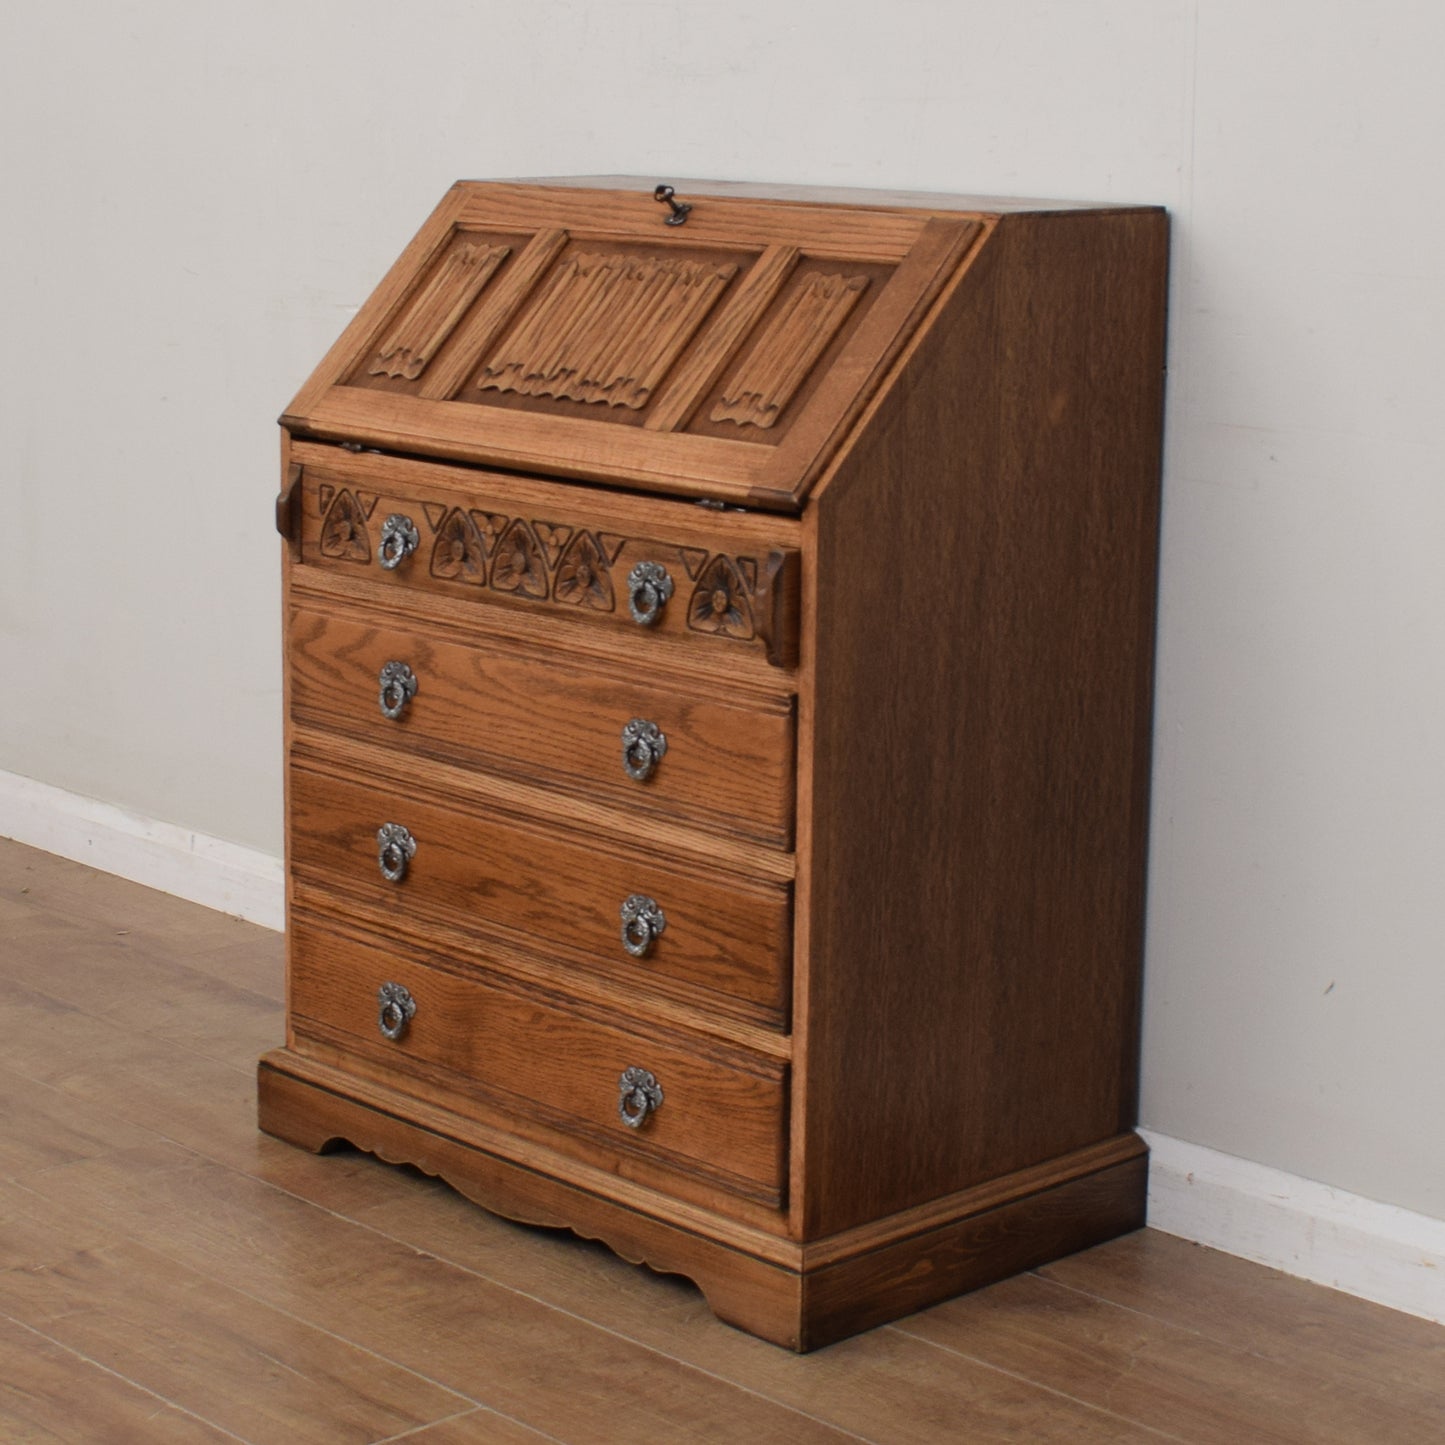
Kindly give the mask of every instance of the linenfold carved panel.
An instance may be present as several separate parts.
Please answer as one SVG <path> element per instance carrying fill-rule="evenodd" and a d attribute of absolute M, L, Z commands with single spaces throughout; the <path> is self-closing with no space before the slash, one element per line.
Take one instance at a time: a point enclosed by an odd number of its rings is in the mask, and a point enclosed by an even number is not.
<path fill-rule="evenodd" d="M 785 302 L 733 374 L 711 412 L 712 422 L 727 421 L 766 429 L 772 426 L 843 324 L 869 282 L 864 275 L 816 274 L 809 276 Z"/>
<path fill-rule="evenodd" d="M 452 246 L 410 302 L 371 362 L 368 374 L 417 379 L 511 249 L 507 246 L 465 242 Z"/>
<path fill-rule="evenodd" d="M 481 389 L 642 409 L 738 269 L 733 263 L 582 252 L 564 259 L 515 331 L 483 366 L 476 384 Z"/>

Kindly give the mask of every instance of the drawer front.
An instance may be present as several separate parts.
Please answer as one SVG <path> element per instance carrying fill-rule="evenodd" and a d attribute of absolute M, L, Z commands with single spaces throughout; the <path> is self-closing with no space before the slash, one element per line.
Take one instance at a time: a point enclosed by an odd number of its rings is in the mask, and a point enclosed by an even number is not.
<path fill-rule="evenodd" d="M 591 504 L 579 489 L 405 462 L 357 457 L 354 465 L 307 462 L 293 478 L 293 493 L 281 508 L 283 524 L 298 535 L 300 564 L 366 578 L 388 588 L 465 598 L 478 603 L 571 620 L 626 636 L 665 637 L 721 661 L 741 648 L 759 653 L 781 668 L 796 664 L 801 557 L 796 547 L 770 537 L 752 517 L 733 519 L 674 502 Z"/>
<path fill-rule="evenodd" d="M 457 636 L 350 615 L 345 617 L 302 604 L 293 611 L 289 629 L 292 712 L 298 722 L 324 726 L 371 742 L 591 795 L 642 815 L 654 812 L 733 831 L 785 848 L 791 842 L 793 721 L 789 703 L 771 708 L 732 706 L 621 663 L 612 674 L 499 648 L 473 645 Z M 661 744 L 635 741 L 625 761 L 623 732 L 634 719 L 653 724 L 662 734 Z M 383 696 L 382 671 L 395 662 L 408 670 Z"/>
<path fill-rule="evenodd" d="M 291 850 L 294 870 L 394 911 L 399 935 L 412 936 L 432 919 L 472 930 L 506 930 L 512 943 L 627 984 L 779 1027 L 786 1023 L 791 912 L 789 888 L 706 875 L 659 858 L 639 831 L 631 849 L 490 812 L 450 806 L 394 775 L 348 779 L 299 763 L 290 771 Z M 416 850 L 401 864 L 399 881 L 382 873 L 378 831 L 390 823 L 404 827 Z M 624 947 L 622 907 L 632 897 L 652 900 L 661 912 L 661 929 L 634 922 L 631 941 L 645 945 L 639 956 Z"/>
<path fill-rule="evenodd" d="M 523 1123 L 544 1129 L 546 1141 L 610 1170 L 635 1176 L 648 1167 L 677 1171 L 774 1207 L 782 1203 L 786 1066 L 778 1061 L 710 1044 L 701 1052 L 675 1036 L 659 1037 L 644 1024 L 590 1018 L 561 999 L 523 995 L 485 977 L 458 975 L 417 959 L 414 949 L 399 950 L 333 931 L 301 912 L 291 921 L 291 1007 L 296 1033 L 345 1049 L 399 1081 L 409 1075 L 430 1094 L 448 1095 L 447 1103 L 507 1129 Z M 635 1125 L 624 1121 L 622 1075 L 633 1068 L 652 1076 L 661 1098 L 629 1089 L 625 1103 Z M 391 1009 L 383 1014 L 383 985 L 405 989 L 387 994 Z"/>

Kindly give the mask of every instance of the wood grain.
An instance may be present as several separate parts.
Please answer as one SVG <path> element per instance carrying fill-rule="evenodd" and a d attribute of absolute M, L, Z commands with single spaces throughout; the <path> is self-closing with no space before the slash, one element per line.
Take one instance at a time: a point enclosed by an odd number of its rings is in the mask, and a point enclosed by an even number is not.
<path fill-rule="evenodd" d="M 562 1440 L 597 1440 L 599 1420 L 607 1432 L 658 1445 L 673 1445 L 680 1439 L 729 1443 L 739 1430 L 762 1440 L 834 1441 L 845 1434 L 562 1310 L 553 1309 L 235 1172 L 164 1148 L 46 1175 L 43 1197 L 55 1207 L 79 1210 L 104 1222 L 124 1218 L 136 1241 L 207 1277 L 517 1420 Z M 257 1250 L 256 1239 L 284 1241 L 281 1248 Z M 556 1388 L 561 1368 L 567 1387 Z"/>
<path fill-rule="evenodd" d="M 1063 1445 L 1159 1440 L 1329 1440 L 1365 1420 L 1357 1440 L 1435 1441 L 1440 1437 L 1445 1329 L 1147 1230 L 1044 1267 L 1048 1288 L 1024 1292 L 1005 1282 L 943 1307 L 923 1322 L 966 1308 L 974 1335 L 924 1340 L 912 1323 L 874 1330 L 800 1359 L 722 1324 L 686 1280 L 641 1269 L 570 1233 L 516 1226 L 487 1213 L 441 1183 L 349 1152 L 318 1158 L 254 1132 L 254 1096 L 196 1071 L 186 1045 L 107 1020 L 114 928 L 134 925 L 130 948 L 154 947 L 166 967 L 190 944 L 194 962 L 250 958 L 249 987 L 279 994 L 277 935 L 0 840 L 0 965 L 34 954 L 33 978 L 52 956 L 68 971 L 73 1003 L 45 1008 L 21 985 L 7 999 L 0 1163 L 20 1162 L 30 1188 L 0 1184 L 0 1274 L 77 1261 L 60 1286 L 81 1309 L 76 1326 L 104 1342 L 117 1334 L 85 1304 L 111 1292 L 124 1319 L 160 1300 L 137 1334 L 172 1340 L 167 1310 L 179 1306 L 189 1329 L 177 1359 L 222 1361 L 183 1380 L 194 1414 L 0 1314 L 0 1436 L 10 1441 L 215 1442 L 236 1437 L 205 1421 L 239 1410 L 226 1361 L 244 1359 L 247 1322 L 285 1311 L 258 1361 L 258 1419 L 284 1397 L 295 1418 L 316 1422 L 337 1386 L 298 1345 L 326 1329 L 340 1352 L 363 1350 L 389 1380 L 411 1370 L 476 1403 L 403 1437 L 448 1445 L 477 1439 L 593 1441 L 617 1419 L 641 1439 L 792 1439 L 828 1427 L 843 1437 L 926 1445 L 955 1440 Z M 201 997 L 189 992 L 150 1022 L 180 1039 L 223 1025 L 229 1002 L 191 1023 Z M 717 1275 L 746 1298 L 754 1283 L 693 1227 L 677 1225 L 680 1248 L 717 1250 Z M 109 1345 L 152 1370 L 183 1374 L 176 1361 L 148 1360 L 144 1338 L 117 1338 Z M 615 1217 L 595 1219 L 641 1258 L 644 1243 L 618 1221 L 637 1212 L 613 1205 Z M 91 1013 L 76 967 L 88 961 L 97 988 Z M 363 1383 L 345 1410 L 372 1410 Z M 229 1309 L 238 1293 L 249 1298 L 236 1330 Z M 519 1189 L 542 1176 L 518 1170 Z M 160 1138 L 179 1128 L 186 1145 Z"/>
<path fill-rule="evenodd" d="M 383 1439 L 469 1407 L 470 1400 L 231 1289 L 141 1244 L 115 1239 L 78 1248 L 57 1237 L 74 1214 L 35 1202 L 42 1219 L 10 1218 L 6 1225 L 10 1249 L 24 1251 L 25 1267 L 0 1272 L 0 1312 L 180 1407 L 258 1445 L 312 1445 L 348 1439 Z M 285 1362 L 274 1355 L 280 1340 L 285 1341 Z"/>
<path fill-rule="evenodd" d="M 500 978 L 449 973 L 414 945 L 406 958 L 396 956 L 383 941 L 348 936 L 303 916 L 293 922 L 292 1015 L 298 1038 L 335 1042 L 371 1067 L 374 1078 L 394 1077 L 414 1092 L 434 1095 L 458 1111 L 522 1124 L 522 1115 L 542 1125 L 546 1141 L 565 1153 L 578 1152 L 612 1172 L 628 1172 L 627 1161 L 706 1177 L 720 1187 L 773 1206 L 779 1202 L 783 1150 L 782 1067 L 772 1059 L 707 1048 L 705 1041 L 675 1037 L 639 1021 L 598 1022 L 563 996 L 515 992 Z M 663 1104 L 634 1130 L 619 1116 L 619 1075 L 634 1065 L 652 1072 L 663 1090 Z M 378 1028 L 378 990 L 385 981 L 402 984 L 416 1001 L 416 1015 L 399 1041 L 384 1038 Z"/>
<path fill-rule="evenodd" d="M 1135 1102 L 1163 327 L 1163 215 L 1008 218 L 960 280 L 816 500 L 817 552 L 804 563 L 815 646 L 798 805 L 808 811 L 808 979 L 796 1005 L 806 1016 L 806 1068 L 801 1072 L 806 1236 L 825 1234 L 1084 1146 L 1132 1126 Z M 1035 314 L 1068 315 L 1077 324 L 1056 334 L 1026 323 Z"/>
<path fill-rule="evenodd" d="M 774 245 L 766 249 L 743 279 L 725 309 L 662 392 L 643 425 L 649 430 L 668 431 L 682 429 L 738 348 L 776 296 L 802 255 L 797 246 Z"/>
<path fill-rule="evenodd" d="M 717 671 L 729 668 L 728 654 L 744 648 L 776 654 L 794 645 L 779 633 L 784 622 L 758 596 L 760 567 L 771 554 L 787 550 L 782 525 L 762 537 L 722 516 L 709 523 L 706 513 L 624 512 L 614 504 L 589 509 L 586 497 L 553 494 L 527 499 L 502 478 L 467 478 L 465 474 L 393 463 L 379 494 L 359 484 L 364 472 L 338 453 L 304 470 L 299 508 L 298 554 L 307 567 L 360 575 L 377 588 L 456 597 L 477 605 L 517 609 L 510 625 L 525 626 L 528 617 L 544 611 L 581 626 L 623 633 L 635 665 L 650 656 L 662 638 L 708 653 Z M 651 624 L 640 625 L 630 610 L 631 572 L 640 562 L 664 567 L 673 588 Z M 384 517 L 404 515 L 419 531 L 419 546 L 390 570 L 376 559 Z M 721 559 L 731 579 L 729 605 L 738 615 L 723 626 L 710 603 L 720 584 L 707 571 Z"/>
<path fill-rule="evenodd" d="M 417 931 L 433 918 L 472 928 L 483 952 L 490 932 L 585 967 L 693 999 L 700 1007 L 737 1005 L 732 1011 L 780 1026 L 787 1015 L 790 906 L 787 890 L 695 874 L 641 847 L 642 834 L 620 832 L 611 838 L 545 830 L 493 814 L 484 816 L 442 803 L 423 775 L 396 770 L 385 776 L 350 777 L 314 765 L 292 768 L 292 827 L 298 875 L 391 908 Z M 666 923 L 643 958 L 633 958 L 622 945 L 620 907 L 633 894 L 654 899 Z M 408 828 L 417 850 L 400 883 L 388 882 L 378 864 L 377 830 L 390 821 Z"/>
<path fill-rule="evenodd" d="M 823 210 L 780 202 L 720 198 L 697 207 L 685 227 L 667 228 L 649 195 L 502 185 L 456 187 L 282 420 L 294 434 L 365 442 L 380 447 L 707 498 L 724 498 L 794 512 L 886 368 L 906 332 L 938 289 L 978 226 L 976 220 L 868 208 Z M 822 363 L 808 328 L 779 334 L 778 359 L 785 364 L 754 420 L 767 416 L 769 429 L 807 375 L 820 372 L 818 384 L 802 392 L 783 446 L 762 428 L 763 445 L 673 431 L 695 415 L 707 382 L 721 374 L 749 333 L 748 324 L 790 252 L 827 265 L 874 267 L 890 273 L 885 289 L 833 361 Z M 443 319 L 475 347 L 483 336 L 501 349 L 466 386 L 454 387 L 464 353 L 460 343 L 442 357 L 445 373 L 416 396 L 383 384 L 340 385 L 338 380 L 389 381 L 356 374 L 384 346 L 394 346 L 399 306 L 444 245 L 476 247 L 509 236 L 522 238 L 525 257 L 543 234 L 566 234 L 566 247 L 542 276 L 529 264 L 519 269 L 517 283 L 489 309 L 485 291 L 469 325 L 459 315 L 472 301 L 465 290 Z M 711 277 L 692 308 L 680 302 L 674 285 L 637 304 L 575 288 L 571 280 L 622 275 L 677 277 L 678 269 L 702 265 Z M 625 399 L 624 414 L 647 407 L 676 363 L 680 366 L 655 427 L 620 425 L 610 406 L 600 415 L 577 415 L 567 400 Z M 742 257 L 770 256 L 745 302 L 704 325 L 704 317 Z M 554 405 L 503 407 L 481 386 L 511 388 Z M 439 331 L 430 329 L 426 359 L 441 343 Z M 554 309 L 566 324 L 561 331 L 544 317 Z M 448 242 L 458 228 L 478 238 Z M 409 352 L 403 375 L 417 374 Z"/>
<path fill-rule="evenodd" d="M 288 570 L 299 712 L 288 719 L 293 937 L 289 1047 L 266 1064 L 267 1126 L 316 1148 L 352 1128 L 389 1160 L 447 1153 L 449 1177 L 505 1208 L 528 1161 L 547 1172 L 554 1209 L 579 1208 L 579 1185 L 672 1229 L 680 1203 L 716 1213 L 769 1237 L 745 1246 L 768 1269 L 734 1316 L 805 1349 L 1138 1225 L 1146 1171 L 1134 1124 L 1167 238 L 1164 213 L 1137 208 L 1025 213 L 719 199 L 700 204 L 685 237 L 669 235 L 636 194 L 506 184 L 465 189 L 450 222 L 478 238 L 565 237 L 533 275 L 456 401 L 331 385 L 297 423 L 310 435 L 470 461 L 465 469 L 302 442 L 301 560 Z M 614 658 L 657 691 L 753 707 L 769 731 L 739 734 L 685 801 L 623 791 L 580 763 L 602 687 L 587 666 Z M 618 1030 L 674 1048 L 669 1071 L 739 1067 L 767 1089 L 735 1100 L 735 1139 L 717 1119 L 649 1155 L 624 1137 L 610 1158 L 577 1075 L 524 1043 L 538 1018 L 556 1023 L 545 1052 L 600 1061 L 597 1038 Z M 443 707 L 424 731 L 347 720 L 399 640 L 433 666 Z M 388 1052 L 369 1017 L 384 965 L 432 991 L 434 1030 Z M 618 973 L 617 905 L 632 892 L 656 898 L 669 920 L 644 968 Z M 677 589 L 658 626 L 638 633 L 620 605 L 629 568 L 666 559 Z M 413 559 L 385 574 L 371 559 L 377 517 L 408 514 L 424 539 Z M 401 885 L 380 883 L 372 839 L 383 820 L 408 826 L 419 850 Z M 776 724 L 797 709 L 796 787 L 771 785 L 795 760 Z M 698 1233 L 734 1246 L 727 1224 L 697 1216 Z M 745 1031 L 772 1028 L 776 1042 L 749 1050 Z M 500 673 L 475 665 L 500 643 Z"/>
<path fill-rule="evenodd" d="M 503 645 L 479 646 L 475 638 L 352 608 L 336 611 L 302 603 L 290 618 L 288 655 L 296 720 L 356 737 L 409 757 L 429 756 L 605 800 L 625 812 L 661 813 L 787 847 L 791 839 L 793 724 L 790 707 L 744 707 L 719 695 L 709 696 L 663 671 L 594 670 Z M 652 721 L 663 731 L 667 750 L 645 782 L 627 777 L 622 764 L 621 730 L 633 717 Z M 418 692 L 399 719 L 387 719 L 378 704 L 380 669 L 390 660 L 404 660 L 418 680 Z"/>
<path fill-rule="evenodd" d="M 1352 1445 L 1375 1440 L 1421 1445 L 1439 1438 L 1440 1408 L 1417 1398 L 1398 1403 L 1384 1390 L 1367 1402 L 1350 1386 L 1297 1361 L 1262 1358 L 1234 1344 L 1222 1344 L 1033 1276 L 1010 1280 L 982 1297 L 954 1300 L 908 1322 L 906 1332 L 1000 1368 L 1018 1370 L 1074 1398 L 1100 1405 L 1188 1440 L 1227 1445 L 1244 1439 L 1278 1445 Z"/>
<path fill-rule="evenodd" d="M 0 1431 L 5 1439 L 30 1445 L 73 1444 L 84 1441 L 143 1441 L 157 1445 L 226 1445 L 236 1438 L 36 1331 L 0 1316 Z"/>

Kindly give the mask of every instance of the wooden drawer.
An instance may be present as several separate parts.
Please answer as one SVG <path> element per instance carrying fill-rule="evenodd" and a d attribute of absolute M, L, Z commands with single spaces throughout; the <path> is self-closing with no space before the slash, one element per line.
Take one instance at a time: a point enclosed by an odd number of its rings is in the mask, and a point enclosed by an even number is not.
<path fill-rule="evenodd" d="M 687 504 L 627 499 L 537 481 L 386 457 L 361 456 L 314 444 L 297 446 L 289 486 L 278 502 L 278 523 L 293 540 L 302 566 L 363 577 L 387 589 L 460 598 L 529 615 L 563 617 L 631 639 L 641 648 L 654 638 L 684 643 L 722 663 L 740 650 L 761 654 L 779 668 L 796 664 L 800 583 L 799 531 L 789 520 L 719 512 Z M 638 587 L 639 568 L 651 571 L 653 592 Z"/>
<path fill-rule="evenodd" d="M 434 919 L 482 933 L 502 930 L 509 941 L 569 966 L 626 980 L 642 994 L 652 991 L 776 1027 L 787 1025 L 791 913 L 790 888 L 687 868 L 655 855 L 642 834 L 608 840 L 517 819 L 459 800 L 446 801 L 425 790 L 401 768 L 345 777 L 304 758 L 293 764 L 290 777 L 292 859 L 295 871 L 395 912 L 398 929 L 414 934 Z M 623 948 L 620 907 L 633 894 L 656 900 L 666 922 L 643 957 L 634 957 Z M 386 823 L 401 824 L 416 844 L 400 882 L 387 881 L 379 865 L 378 830 Z"/>
<path fill-rule="evenodd" d="M 645 1179 L 649 1166 L 689 1175 L 775 1208 L 783 1201 L 786 1064 L 738 1048 L 661 1036 L 642 1023 L 591 1018 L 572 1001 L 508 987 L 499 979 L 447 971 L 436 958 L 424 963 L 414 942 L 398 947 L 334 930 L 302 912 L 291 919 L 291 1012 L 296 1033 L 356 1054 L 399 1083 L 409 1075 L 416 1091 L 482 1119 L 542 1128 L 545 1141 L 613 1171 Z M 622 1121 L 620 1075 L 632 1067 L 651 1072 L 662 1091 L 662 1103 L 635 1128 Z M 389 982 L 408 992 L 416 1010 L 395 1040 L 381 1033 L 379 989 Z"/>
<path fill-rule="evenodd" d="M 660 813 L 786 847 L 790 844 L 793 795 L 793 712 L 790 699 L 742 707 L 702 693 L 694 686 L 619 665 L 611 673 L 576 665 L 566 658 L 473 643 L 465 634 L 407 623 L 353 608 L 345 616 L 303 599 L 290 617 L 291 704 L 296 721 L 340 731 L 363 740 L 597 797 L 626 809 L 628 817 Z M 649 721 L 662 730 L 666 749 L 644 781 L 624 769 L 622 731 L 634 718 Z M 381 708 L 380 671 L 393 661 L 407 665 L 417 685 L 394 719 Z"/>

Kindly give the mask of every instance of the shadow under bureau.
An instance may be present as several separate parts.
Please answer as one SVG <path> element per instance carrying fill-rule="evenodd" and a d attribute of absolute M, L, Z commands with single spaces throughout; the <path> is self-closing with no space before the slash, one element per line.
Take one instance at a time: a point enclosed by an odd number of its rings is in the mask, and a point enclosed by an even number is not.
<path fill-rule="evenodd" d="M 1147 1158 L 1135 1124 L 1167 256 L 1162 210 L 679 183 L 675 191 L 616 178 L 454 186 L 282 417 L 288 861 L 288 1039 L 260 1062 L 260 1126 L 311 1150 L 341 1141 L 440 1176 L 493 1211 L 599 1238 L 628 1259 L 693 1277 L 721 1318 L 793 1349 L 809 1349 L 1143 1224 Z"/>

